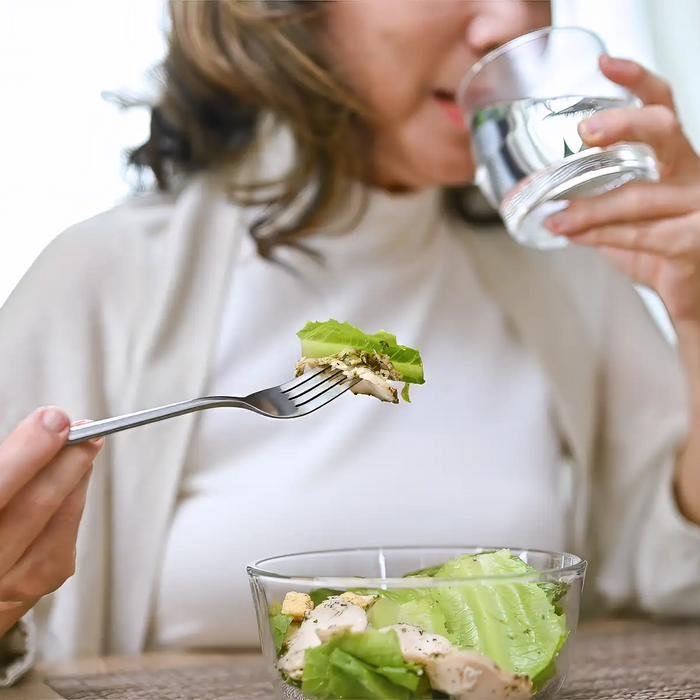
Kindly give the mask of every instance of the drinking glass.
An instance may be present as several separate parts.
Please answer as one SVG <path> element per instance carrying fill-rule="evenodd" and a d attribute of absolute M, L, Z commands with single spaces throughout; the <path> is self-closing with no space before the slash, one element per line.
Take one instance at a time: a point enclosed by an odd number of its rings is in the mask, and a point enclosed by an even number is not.
<path fill-rule="evenodd" d="M 607 79 L 600 70 L 599 59 L 607 51 L 603 41 L 593 32 L 579 27 L 548 27 L 520 37 L 494 50 L 473 66 L 462 81 L 457 98 L 472 136 L 472 146 L 476 162 L 476 183 L 490 204 L 498 210 L 509 233 L 521 244 L 540 249 L 555 249 L 567 246 L 567 239 L 550 233 L 541 225 L 546 217 L 566 207 L 571 200 L 600 194 L 635 180 L 658 181 L 659 173 L 654 151 L 648 145 L 637 143 L 620 143 L 607 147 L 587 147 L 577 132 L 578 124 L 597 112 L 612 108 L 640 108 L 643 103 L 626 89 Z"/>

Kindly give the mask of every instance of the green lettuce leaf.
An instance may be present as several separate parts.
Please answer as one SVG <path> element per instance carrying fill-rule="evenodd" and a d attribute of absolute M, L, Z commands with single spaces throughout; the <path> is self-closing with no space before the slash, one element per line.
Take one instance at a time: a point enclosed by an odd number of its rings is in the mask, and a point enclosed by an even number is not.
<path fill-rule="evenodd" d="M 382 628 L 401 623 L 417 626 L 430 633 L 448 637 L 445 615 L 429 589 L 402 589 L 391 591 L 373 591 L 379 598 L 368 611 L 368 619 L 371 626 L 375 628 Z"/>
<path fill-rule="evenodd" d="M 293 621 L 293 616 L 281 614 L 281 606 L 280 608 L 271 610 L 270 620 L 270 624 L 273 641 L 278 654 L 280 653 L 284 644 L 284 640 Z"/>
<path fill-rule="evenodd" d="M 429 688 L 420 668 L 416 665 L 404 661 L 396 633 L 369 630 L 363 633 L 345 634 L 306 651 L 302 683 L 302 693 L 307 697 L 317 700 L 344 698 L 356 700 L 409 700 L 419 697 L 429 697 Z"/>
<path fill-rule="evenodd" d="M 558 675 L 557 657 L 567 639 L 567 635 L 562 635 L 559 646 L 556 651 L 554 657 L 548 666 L 531 678 L 533 685 L 534 692 L 538 692 L 544 689 L 550 681 Z"/>
<path fill-rule="evenodd" d="M 477 650 L 508 670 L 534 678 L 545 672 L 558 654 L 568 635 L 564 616 L 558 615 L 546 591 L 534 582 L 512 580 L 512 582 L 493 581 L 468 585 L 432 589 L 432 594 L 444 613 L 448 639 L 457 646 Z M 503 551 L 472 556 L 467 555 L 447 562 L 437 574 L 436 578 L 475 578 L 494 575 L 523 574 L 536 571 L 504 549 Z"/>
<path fill-rule="evenodd" d="M 416 625 L 431 633 L 443 635 L 460 648 L 473 649 L 483 653 L 508 670 L 528 676 L 539 683 L 544 683 L 556 673 L 556 659 L 568 635 L 565 616 L 557 603 L 569 587 L 565 584 L 514 580 L 510 582 L 497 581 L 452 587 L 363 591 L 363 593 L 376 595 L 380 598 L 368 611 L 370 625 L 379 628 L 401 623 Z M 417 577 L 452 578 L 478 578 L 486 576 L 528 574 L 536 570 L 506 550 L 462 556 L 439 565 L 406 574 L 405 578 Z"/>
<path fill-rule="evenodd" d="M 548 598 L 552 604 L 558 603 L 567 593 L 569 589 L 569 584 L 565 582 L 543 582 L 538 585 L 546 592 Z"/>
<path fill-rule="evenodd" d="M 440 570 L 444 564 L 437 565 L 414 571 L 404 575 L 403 578 L 426 577 L 434 577 Z"/>
<path fill-rule="evenodd" d="M 342 323 L 332 319 L 325 322 L 308 322 L 302 330 L 297 334 L 302 342 L 302 355 L 307 358 L 316 359 L 332 356 L 349 349 L 376 351 L 389 357 L 394 367 L 402 376 L 402 381 L 415 384 L 425 384 L 422 360 L 419 351 L 398 344 L 395 336 L 384 331 L 373 334 L 367 334 L 346 322 Z"/>
<path fill-rule="evenodd" d="M 345 591 L 323 588 L 311 591 L 309 594 L 315 608 L 317 607 L 326 600 L 331 597 L 339 596 Z"/>

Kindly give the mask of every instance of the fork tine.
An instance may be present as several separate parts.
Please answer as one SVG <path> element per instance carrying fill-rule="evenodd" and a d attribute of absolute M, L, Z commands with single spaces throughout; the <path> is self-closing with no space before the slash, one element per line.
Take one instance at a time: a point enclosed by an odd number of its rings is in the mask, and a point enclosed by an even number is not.
<path fill-rule="evenodd" d="M 328 387 L 328 383 L 341 377 L 345 376 L 341 370 L 331 370 L 331 374 L 324 374 L 322 377 L 318 375 L 314 378 L 316 381 L 301 385 L 287 392 L 289 399 L 298 404 L 298 400 L 307 395 L 314 392 L 318 389 L 326 390 Z"/>
<path fill-rule="evenodd" d="M 324 368 L 317 368 L 304 373 L 304 374 L 284 384 L 280 385 L 280 391 L 287 392 L 304 384 L 323 374 L 328 372 L 330 368 L 326 367 Z"/>
<path fill-rule="evenodd" d="M 307 415 L 321 408 L 345 393 L 358 383 L 361 380 L 357 379 L 351 380 L 344 376 L 337 382 L 327 382 L 327 388 L 313 396 L 308 396 L 301 402 L 294 401 L 299 411 L 299 415 Z"/>

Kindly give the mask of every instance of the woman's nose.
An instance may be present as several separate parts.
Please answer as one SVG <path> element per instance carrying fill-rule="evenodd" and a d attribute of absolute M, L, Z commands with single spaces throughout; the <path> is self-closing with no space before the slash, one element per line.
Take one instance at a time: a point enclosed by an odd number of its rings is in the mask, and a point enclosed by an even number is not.
<path fill-rule="evenodd" d="M 549 9 L 549 3 L 542 0 L 535 2 L 528 0 L 501 0 L 480 3 L 480 11 L 470 23 L 467 29 L 467 41 L 474 52 L 482 56 L 517 37 L 543 26 L 545 4 Z"/>

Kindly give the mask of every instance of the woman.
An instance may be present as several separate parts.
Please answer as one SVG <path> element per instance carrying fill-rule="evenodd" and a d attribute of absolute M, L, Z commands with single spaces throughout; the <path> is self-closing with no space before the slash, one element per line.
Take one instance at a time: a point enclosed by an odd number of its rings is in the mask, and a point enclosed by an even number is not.
<path fill-rule="evenodd" d="M 548 2 L 293 2 L 214 0 L 204 3 L 174 3 L 164 94 L 153 112 L 151 138 L 132 159 L 153 171 L 162 189 L 75 227 L 50 244 L 0 313 L 0 393 L 6 397 L 0 490 L 0 540 L 23 543 L 0 553 L 1 630 L 19 649 L 5 682 L 22 672 L 35 648 L 47 658 L 159 648 L 252 647 L 257 640 L 243 564 L 268 554 L 309 548 L 464 541 L 572 549 L 590 559 L 589 612 L 626 607 L 667 615 L 700 615 L 700 159 L 680 131 L 669 87 L 638 65 L 606 57 L 600 66 L 610 79 L 633 90 L 647 104 L 642 110 L 612 110 L 588 120 L 582 133 L 591 146 L 641 140 L 655 147 L 664 170 L 661 183 L 630 186 L 572 206 L 547 224 L 579 245 L 553 255 L 517 247 L 500 229 L 475 233 L 461 188 L 474 178 L 468 134 L 449 118 L 455 89 L 466 69 L 493 47 L 550 22 Z M 60 404 L 73 416 L 102 417 L 209 393 L 245 393 L 286 381 L 299 352 L 295 332 L 308 320 L 333 316 L 370 330 L 385 327 L 422 351 L 428 383 L 413 393 L 413 404 L 396 407 L 348 396 L 306 419 L 282 424 L 246 414 L 212 411 L 127 432 L 108 440 L 88 478 L 88 465 L 100 445 L 60 449 L 68 418 L 42 450 L 40 415 L 9 432 L 35 405 Z M 649 284 L 661 295 L 676 326 L 681 358 L 662 338 L 630 282 Z M 22 526 L 38 539 L 18 535 L 23 498 L 36 506 Z M 74 534 L 86 479 L 91 479 L 77 546 Z M 47 472 L 56 474 L 55 489 L 34 488 Z"/>

